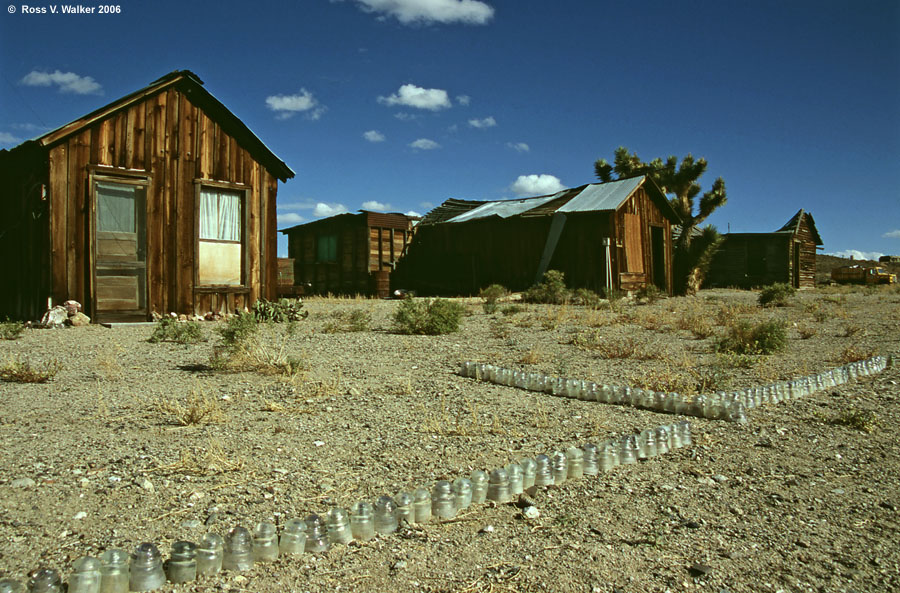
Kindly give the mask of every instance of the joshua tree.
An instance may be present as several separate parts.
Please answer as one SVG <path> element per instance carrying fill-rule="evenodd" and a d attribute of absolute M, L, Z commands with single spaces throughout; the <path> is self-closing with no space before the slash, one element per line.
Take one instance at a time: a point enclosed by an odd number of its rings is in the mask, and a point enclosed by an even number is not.
<path fill-rule="evenodd" d="M 715 210 L 727 202 L 724 180 L 720 177 L 716 179 L 710 190 L 701 195 L 697 211 L 695 213 L 695 198 L 702 192 L 698 179 L 706 172 L 707 162 L 704 158 L 695 159 L 690 153 L 678 162 L 677 156 L 669 156 L 664 162 L 660 157 L 645 163 L 634 153 L 630 153 L 626 147 L 620 147 L 615 150 L 613 165 L 601 158 L 595 162 L 595 174 L 603 182 L 640 175 L 649 175 L 670 198 L 670 204 L 682 220 L 682 226 L 674 247 L 674 278 L 675 292 L 681 294 L 693 294 L 698 290 L 710 261 L 721 239 L 714 226 L 708 225 L 698 230 L 699 225 Z"/>

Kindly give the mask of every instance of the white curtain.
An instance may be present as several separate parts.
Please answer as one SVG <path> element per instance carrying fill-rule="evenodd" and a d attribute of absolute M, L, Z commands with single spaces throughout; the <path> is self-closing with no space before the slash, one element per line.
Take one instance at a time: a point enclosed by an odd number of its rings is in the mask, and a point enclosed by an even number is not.
<path fill-rule="evenodd" d="M 199 238 L 203 239 L 240 242 L 241 238 L 241 196 L 239 192 L 215 189 L 201 189 L 200 204 Z"/>

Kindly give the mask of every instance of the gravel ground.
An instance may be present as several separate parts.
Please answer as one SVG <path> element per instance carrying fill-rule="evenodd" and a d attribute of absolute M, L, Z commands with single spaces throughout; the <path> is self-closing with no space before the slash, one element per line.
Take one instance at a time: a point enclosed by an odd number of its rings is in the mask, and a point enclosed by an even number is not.
<path fill-rule="evenodd" d="M 254 372 L 213 372 L 208 366 L 221 322 L 201 324 L 209 341 L 193 345 L 148 342 L 152 325 L 29 330 L 18 340 L 0 341 L 0 361 L 59 362 L 59 373 L 45 384 L 0 383 L 0 575 L 22 579 L 41 566 L 69 573 L 76 558 L 151 541 L 167 556 L 173 542 L 264 520 L 274 523 L 413 489 L 585 442 L 597 442 L 685 418 L 654 412 L 558 398 L 475 381 L 455 374 L 463 359 L 606 382 L 690 391 L 702 380 L 716 388 L 741 388 L 837 367 L 854 354 L 900 354 L 900 291 L 886 287 L 878 290 L 821 289 L 799 293 L 788 307 L 759 309 L 752 291 L 703 291 L 699 296 L 589 310 L 580 307 L 528 305 L 511 315 L 484 313 L 477 299 L 463 301 L 470 311 L 457 334 L 411 337 L 391 332 L 395 301 L 308 299 L 310 316 L 289 336 L 284 326 L 264 327 L 263 342 L 270 351 L 303 359 L 305 371 L 292 377 Z M 751 410 L 747 425 L 693 418 L 694 445 L 660 457 L 534 493 L 539 518 L 525 519 L 517 505 L 477 505 L 450 521 L 406 528 L 397 534 L 259 565 L 247 572 L 165 587 L 163 591 L 551 591 L 558 592 L 733 591 L 900 591 L 900 443 L 895 434 L 900 421 L 900 371 L 896 365 L 878 375 L 799 400 Z M 785 319 L 789 338 L 785 352 L 768 356 L 721 356 L 712 346 L 734 319 L 758 320 Z M 369 331 L 341 332 L 339 314 L 355 309 L 371 313 Z M 198 423 L 179 425 L 175 402 L 189 409 L 191 399 L 212 414 Z"/>

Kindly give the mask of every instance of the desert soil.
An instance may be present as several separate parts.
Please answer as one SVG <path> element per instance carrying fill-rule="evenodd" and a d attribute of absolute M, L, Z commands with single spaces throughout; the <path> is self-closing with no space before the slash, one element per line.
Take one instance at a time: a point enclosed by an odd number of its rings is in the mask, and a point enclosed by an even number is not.
<path fill-rule="evenodd" d="M 459 362 L 474 360 L 604 382 L 690 388 L 702 377 L 718 388 L 739 388 L 826 370 L 857 354 L 900 355 L 900 291 L 886 287 L 878 290 L 821 289 L 799 293 L 788 307 L 759 309 L 753 291 L 703 291 L 700 295 L 591 311 L 580 307 L 528 305 L 515 315 L 485 314 L 476 298 L 465 302 L 470 312 L 457 334 L 409 337 L 391 331 L 395 301 L 310 299 L 304 305 L 311 315 L 288 337 L 284 325 L 264 328 L 264 345 L 302 359 L 307 371 L 292 377 L 251 372 L 213 372 L 207 365 L 222 322 L 201 325 L 209 341 L 193 345 L 148 342 L 152 325 L 29 330 L 17 340 L 0 341 L 0 361 L 59 362 L 59 373 L 45 384 L 0 383 L 0 575 L 24 580 L 30 571 L 47 566 L 67 574 L 78 557 L 155 541 L 166 557 L 173 542 L 263 521 L 276 523 L 423 486 L 587 442 L 597 442 L 683 419 L 679 416 L 537 394 L 459 377 Z M 163 591 L 327 591 L 778 592 L 900 591 L 900 369 L 895 366 L 878 375 L 798 400 L 751 410 L 747 425 L 692 418 L 694 446 L 534 494 L 540 517 L 526 520 L 516 505 L 477 505 L 448 522 L 417 526 L 361 544 L 354 543 L 184 585 L 166 585 Z M 712 350 L 715 341 L 735 319 L 759 320 L 785 319 L 789 338 L 785 352 L 768 356 L 721 356 Z M 370 311 L 371 330 L 335 333 L 335 311 Z M 212 408 L 211 422 L 178 425 L 173 401 L 189 407 L 191 398 Z M 602 349 L 579 348 L 577 343 L 615 345 L 625 358 L 604 358 Z"/>

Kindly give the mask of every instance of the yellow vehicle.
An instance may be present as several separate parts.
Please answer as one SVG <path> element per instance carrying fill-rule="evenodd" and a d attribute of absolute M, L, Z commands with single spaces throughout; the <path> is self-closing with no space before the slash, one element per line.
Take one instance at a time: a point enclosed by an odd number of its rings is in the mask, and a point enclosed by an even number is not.
<path fill-rule="evenodd" d="M 878 284 L 892 284 L 896 283 L 897 279 L 895 274 L 889 272 L 883 268 L 875 266 L 871 267 L 855 266 L 844 266 L 833 269 L 831 275 L 833 281 L 840 283 L 855 283 L 871 285 Z"/>

